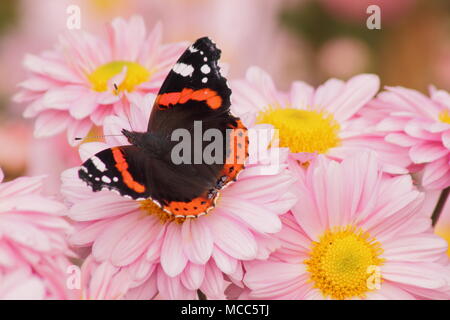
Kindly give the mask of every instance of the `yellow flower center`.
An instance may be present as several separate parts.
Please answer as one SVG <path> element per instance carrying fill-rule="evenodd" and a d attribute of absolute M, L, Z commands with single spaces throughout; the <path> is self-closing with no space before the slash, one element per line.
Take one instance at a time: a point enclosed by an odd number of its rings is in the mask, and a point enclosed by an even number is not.
<path fill-rule="evenodd" d="M 445 110 L 441 112 L 440 112 L 439 116 L 439 120 L 442 122 L 449 124 L 450 124 L 450 112 L 446 110 Z"/>
<path fill-rule="evenodd" d="M 351 226 L 339 228 L 334 231 L 327 230 L 320 238 L 319 242 L 313 242 L 311 250 L 308 259 L 304 261 L 310 274 L 310 280 L 314 283 L 314 287 L 319 289 L 325 297 L 330 297 L 336 299 L 345 299 L 355 297 L 364 297 L 366 292 L 370 291 L 375 289 L 373 284 L 381 281 L 381 275 L 379 268 L 383 261 L 379 256 L 383 252 L 380 243 L 371 238 L 369 234 Z"/>
<path fill-rule="evenodd" d="M 338 135 L 340 127 L 339 123 L 335 120 L 331 114 L 327 114 L 323 111 L 307 110 L 303 110 L 291 108 L 270 108 L 258 114 L 257 123 L 267 123 L 272 125 L 279 130 L 280 144 L 281 147 L 288 147 L 292 153 L 302 152 L 319 153 L 325 153 L 331 148 L 338 146 L 340 142 Z"/>
<path fill-rule="evenodd" d="M 125 90 L 129 92 L 134 90 L 136 86 L 146 81 L 148 81 L 152 73 L 140 64 L 134 62 L 122 61 L 113 61 L 99 67 L 87 76 L 90 82 L 93 90 L 101 92 L 108 90 L 108 80 L 122 72 L 125 66 L 127 68 L 126 75 L 122 83 L 118 84 L 115 93 Z"/>

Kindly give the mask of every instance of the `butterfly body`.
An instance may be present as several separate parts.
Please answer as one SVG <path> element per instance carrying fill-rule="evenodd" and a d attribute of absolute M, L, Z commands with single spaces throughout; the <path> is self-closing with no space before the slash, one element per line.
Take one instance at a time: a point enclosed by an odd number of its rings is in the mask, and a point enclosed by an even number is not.
<path fill-rule="evenodd" d="M 201 38 L 186 50 L 169 73 L 158 94 L 150 116 L 147 132 L 136 132 L 123 129 L 122 133 L 128 140 L 130 145 L 115 147 L 101 151 L 83 164 L 79 171 L 79 177 L 89 185 L 93 191 L 98 191 L 106 188 L 117 192 L 123 196 L 138 200 L 151 199 L 165 211 L 178 217 L 197 217 L 207 212 L 213 207 L 220 190 L 236 179 L 237 175 L 244 167 L 244 161 L 247 156 L 248 138 L 240 139 L 246 130 L 241 121 L 230 113 L 230 99 L 231 91 L 226 84 L 226 80 L 220 73 L 218 62 L 220 51 L 209 38 Z M 199 124 L 203 133 L 210 129 L 220 133 L 221 143 L 216 156 L 219 161 L 212 163 L 197 160 L 203 158 L 203 152 L 210 142 L 197 135 Z M 173 151 L 178 142 L 172 138 L 176 130 L 189 133 L 192 138 L 189 143 L 191 153 L 187 161 L 180 163 L 174 162 Z M 235 148 L 239 145 L 243 154 L 238 161 Z"/>

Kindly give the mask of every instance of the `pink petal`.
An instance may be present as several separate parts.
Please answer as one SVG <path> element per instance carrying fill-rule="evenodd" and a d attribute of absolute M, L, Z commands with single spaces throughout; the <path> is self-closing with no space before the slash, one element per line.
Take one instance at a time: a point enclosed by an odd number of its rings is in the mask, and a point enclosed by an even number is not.
<path fill-rule="evenodd" d="M 443 158 L 428 164 L 425 166 L 422 179 L 422 184 L 427 188 L 438 189 L 442 189 L 449 185 L 450 177 L 450 168 L 449 161 L 448 157 L 443 157 Z"/>
<path fill-rule="evenodd" d="M 314 88 L 307 84 L 303 82 L 299 81 L 295 81 L 292 83 L 291 92 L 291 102 L 293 107 L 301 109 L 304 109 L 312 106 L 312 99 L 314 92 Z"/>
<path fill-rule="evenodd" d="M 43 97 L 41 96 L 38 97 L 36 97 L 26 108 L 23 113 L 23 117 L 26 118 L 31 118 L 35 117 L 44 110 L 47 108 L 42 104 L 43 100 Z"/>
<path fill-rule="evenodd" d="M 109 148 L 109 147 L 106 143 L 100 142 L 88 142 L 80 145 L 79 149 L 79 153 L 80 157 L 83 162 L 85 161 L 99 152 Z"/>
<path fill-rule="evenodd" d="M 73 246 L 82 246 L 91 245 L 103 231 L 105 229 L 109 226 L 110 220 L 104 219 L 106 220 L 100 220 L 93 223 L 90 223 L 85 226 L 79 225 L 83 223 L 78 223 L 79 229 L 70 236 L 69 241 Z"/>
<path fill-rule="evenodd" d="M 44 77 L 40 76 L 34 76 L 18 84 L 19 87 L 24 88 L 28 90 L 40 92 L 48 90 L 54 86 L 58 84 L 59 83 L 49 78 Z"/>
<path fill-rule="evenodd" d="M 135 213 L 125 215 L 114 220 L 110 221 L 110 226 L 104 229 L 102 233 L 98 237 L 95 241 L 92 250 L 92 254 L 94 258 L 98 261 L 102 261 L 109 260 L 116 247 L 123 238 L 132 230 L 140 223 L 141 213 L 136 211 Z"/>
<path fill-rule="evenodd" d="M 226 253 L 237 259 L 247 260 L 255 257 L 257 253 L 257 244 L 252 234 L 243 226 L 241 224 L 223 216 L 217 208 L 211 215 L 209 218 L 210 227 L 217 246 Z"/>
<path fill-rule="evenodd" d="M 68 126 L 67 133 L 67 137 L 70 145 L 73 146 L 77 145 L 82 141 L 80 140 L 75 138 L 79 138 L 83 139 L 87 137 L 88 133 L 92 127 L 92 122 L 88 119 L 84 119 L 82 120 L 74 121 Z"/>
<path fill-rule="evenodd" d="M 132 61 L 137 61 L 140 51 L 142 47 L 142 43 L 144 43 L 146 35 L 146 29 L 144 21 L 141 16 L 132 16 L 128 22 L 128 27 L 126 31 L 125 29 L 126 34 L 127 44 L 127 49 L 126 51 L 127 55 L 124 59 Z"/>
<path fill-rule="evenodd" d="M 392 239 L 383 245 L 384 252 L 383 255 L 388 261 L 399 261 L 397 262 L 406 261 L 432 261 L 443 255 L 447 250 L 447 242 L 443 239 L 432 234 L 415 234 L 417 235 Z"/>
<path fill-rule="evenodd" d="M 425 163 L 434 161 L 439 159 L 448 154 L 450 151 L 444 148 L 438 143 L 425 142 L 421 144 L 414 146 L 410 149 L 409 154 L 411 158 L 414 163 Z"/>
<path fill-rule="evenodd" d="M 223 251 L 218 248 L 214 248 L 213 253 L 212 255 L 217 266 L 221 271 L 227 274 L 231 274 L 235 272 L 237 265 L 237 260 L 224 253 Z"/>
<path fill-rule="evenodd" d="M 413 296 L 404 290 L 393 284 L 386 281 L 381 284 L 381 288 L 379 290 L 371 291 L 366 294 L 366 298 L 369 300 L 415 300 L 414 296 Z"/>
<path fill-rule="evenodd" d="M 12 196 L 18 196 L 23 195 L 25 196 L 29 194 L 39 193 L 43 186 L 44 181 L 46 176 L 36 176 L 34 177 L 21 177 L 11 181 L 2 183 L 0 186 L 0 197 L 5 198 Z"/>
<path fill-rule="evenodd" d="M 82 82 L 78 75 L 71 70 L 66 66 L 58 62 L 48 59 L 29 54 L 27 54 L 24 59 L 24 67 L 36 73 L 53 78 L 59 81 L 73 83 L 80 83 Z"/>
<path fill-rule="evenodd" d="M 177 276 L 182 272 L 186 265 L 188 260 L 183 251 L 183 245 L 182 243 L 183 239 L 181 235 L 182 231 L 181 226 L 175 223 L 172 223 L 167 226 L 165 238 L 161 250 L 161 265 L 164 271 L 168 276 L 173 277 Z"/>
<path fill-rule="evenodd" d="M 41 138 L 46 137 L 53 136 L 65 130 L 71 122 L 69 115 L 64 111 L 55 111 L 46 111 L 41 113 L 36 120 L 35 124 L 34 135 L 37 138 Z"/>
<path fill-rule="evenodd" d="M 130 128 L 128 120 L 115 116 L 110 116 L 105 118 L 104 123 L 104 131 L 105 139 L 109 145 L 125 145 L 129 144 L 129 143 L 126 137 L 122 135 L 121 131 L 124 129 L 140 131 L 139 128 Z"/>
<path fill-rule="evenodd" d="M 154 298 L 158 292 L 156 280 L 156 276 L 151 276 L 146 282 L 138 287 L 130 289 L 126 294 L 124 297 L 125 300 L 150 300 Z"/>
<path fill-rule="evenodd" d="M 64 110 L 68 110 L 72 106 L 74 102 L 85 94 L 86 90 L 84 87 L 71 85 L 72 86 L 66 86 L 53 88 L 45 92 L 42 103 L 45 107 L 53 109 Z"/>
<path fill-rule="evenodd" d="M 377 131 L 385 131 L 389 132 L 396 131 L 402 131 L 408 121 L 409 118 L 405 117 L 387 117 L 379 122 L 376 126 Z"/>
<path fill-rule="evenodd" d="M 269 261 L 264 262 L 256 262 L 249 265 L 246 264 L 247 273 L 244 277 L 244 283 L 251 288 L 256 289 L 264 287 L 269 287 L 273 285 L 287 281 L 295 281 L 301 274 L 305 273 L 305 265 L 290 264 L 281 262 Z"/>
<path fill-rule="evenodd" d="M 410 147 L 418 143 L 420 140 L 417 139 L 407 135 L 403 133 L 391 133 L 387 135 L 386 134 L 385 139 L 386 141 L 400 146 L 406 147 Z"/>
<path fill-rule="evenodd" d="M 204 280 L 200 288 L 205 294 L 209 299 L 225 299 L 225 283 L 223 277 L 223 275 L 214 263 L 210 262 L 205 267 L 205 273 Z"/>
<path fill-rule="evenodd" d="M 298 191 L 297 194 L 298 200 L 291 210 L 298 223 L 311 239 L 317 239 L 322 234 L 324 229 L 320 220 L 317 214 L 317 208 L 314 199 L 312 198 L 308 187 L 302 184 L 296 185 Z"/>
<path fill-rule="evenodd" d="M 162 299 L 192 300 L 197 297 L 196 291 L 185 288 L 182 283 L 179 276 L 174 277 L 170 277 L 164 272 L 159 267 L 157 274 L 157 283 L 160 295 Z"/>
<path fill-rule="evenodd" d="M 205 273 L 205 266 L 192 263 L 189 263 L 186 267 L 181 275 L 181 281 L 184 286 L 189 290 L 196 290 L 200 287 L 203 282 Z"/>
<path fill-rule="evenodd" d="M 119 269 L 113 266 L 109 263 L 105 261 L 96 268 L 92 274 L 91 281 L 89 282 L 90 288 L 90 299 L 105 299 L 108 294 L 109 285 L 113 276 L 113 275 L 117 273 Z"/>
<path fill-rule="evenodd" d="M 255 230 L 262 233 L 274 233 L 281 230 L 281 222 L 277 215 L 250 201 L 235 201 L 238 200 L 230 197 L 222 196 L 221 201 L 221 210 L 228 213 L 230 215 L 246 224 Z"/>
<path fill-rule="evenodd" d="M 334 99 L 344 90 L 345 86 L 344 82 L 340 80 L 332 78 L 328 80 L 317 88 L 314 97 L 312 105 L 316 108 L 320 109 L 324 109 L 329 107 Z"/>
<path fill-rule="evenodd" d="M 442 136 L 442 140 L 443 144 L 449 151 L 450 154 L 450 130 L 448 131 L 443 133 Z"/>
<path fill-rule="evenodd" d="M 251 83 L 260 89 L 266 96 L 269 103 L 273 101 L 273 102 L 277 101 L 278 94 L 273 81 L 269 74 L 257 67 L 250 67 L 246 73 L 246 79 Z"/>
<path fill-rule="evenodd" d="M 131 275 L 132 281 L 132 287 L 139 286 L 143 285 L 148 279 L 154 276 L 157 265 L 151 261 L 148 260 L 144 254 L 139 257 L 135 261 L 124 268 Z"/>
<path fill-rule="evenodd" d="M 92 113 L 96 108 L 98 104 L 97 103 L 97 94 L 89 91 L 85 93 L 79 97 L 74 101 L 72 103 L 69 108 L 69 111 L 72 116 L 76 119 L 82 119 L 86 117 Z"/>
<path fill-rule="evenodd" d="M 285 213 L 291 209 L 292 209 L 294 205 L 298 202 L 298 198 L 297 197 L 294 193 L 290 192 L 285 192 L 280 198 L 275 201 L 267 203 L 264 204 L 264 207 L 268 210 L 278 215 L 281 214 Z"/>
<path fill-rule="evenodd" d="M 212 234 L 207 223 L 202 219 L 194 220 L 188 219 L 182 226 L 182 240 L 184 252 L 190 261 L 197 264 L 205 264 L 209 259 L 213 251 L 213 247 L 214 239 Z"/>
<path fill-rule="evenodd" d="M 105 192 L 105 194 L 96 196 L 74 204 L 70 209 L 69 214 L 70 218 L 76 221 L 92 221 L 94 220 L 108 218 L 120 215 L 124 215 L 138 209 L 138 203 L 134 201 L 124 198 L 111 192 Z"/>
<path fill-rule="evenodd" d="M 19 103 L 29 102 L 33 101 L 37 99 L 40 100 L 41 96 L 42 98 L 42 93 L 29 91 L 25 90 L 22 90 L 12 96 L 12 101 Z M 24 115 L 26 112 L 25 110 Z"/>
<path fill-rule="evenodd" d="M 45 286 L 43 281 L 37 277 L 32 275 L 28 270 L 21 269 L 13 272 L 6 276 L 2 277 L 2 288 L 0 288 L 0 296 L 2 300 L 41 300 L 45 298 L 46 290 Z"/>
<path fill-rule="evenodd" d="M 371 74 L 361 74 L 350 79 L 345 85 L 344 90 L 328 105 L 323 106 L 335 116 L 336 120 L 341 121 L 347 120 L 351 117 L 377 93 L 380 85 L 378 76 Z"/>
<path fill-rule="evenodd" d="M 116 266 L 125 266 L 133 262 L 146 251 L 147 248 L 151 241 L 158 235 L 160 229 L 159 221 L 158 221 L 152 217 L 147 216 L 134 225 L 115 246 L 111 254 L 111 263 Z"/>
<path fill-rule="evenodd" d="M 252 289 L 251 296 L 255 298 L 276 299 L 299 299 L 304 293 L 307 274 L 306 274 L 304 265 L 300 264 L 292 264 L 270 261 L 262 263 L 256 262 L 246 266 L 247 272 L 244 278 L 244 283 Z"/>
<path fill-rule="evenodd" d="M 2 234 L 2 238 L 8 238 L 13 241 L 22 246 L 31 248 L 38 251 L 51 251 L 51 246 L 49 237 L 45 235 L 44 230 L 40 230 L 36 227 L 15 221 L 9 220 L 2 221 L 0 225 L 0 234 Z"/>
<path fill-rule="evenodd" d="M 412 263 L 398 262 L 389 262 L 384 265 L 381 268 L 382 277 L 393 282 L 431 289 L 437 289 L 445 287 L 447 284 L 443 277 L 437 277 L 435 268 L 432 263 L 420 263 L 416 262 Z"/>
<path fill-rule="evenodd" d="M 431 123 L 423 119 L 411 119 L 413 120 L 409 120 L 407 124 L 405 125 L 404 130 L 407 134 L 415 138 L 417 138 L 421 140 L 436 141 L 436 142 L 440 141 L 440 134 L 438 133 L 433 133 L 428 130 L 426 130 L 430 127 Z"/>
<path fill-rule="evenodd" d="M 406 104 L 405 105 L 409 108 L 411 112 L 420 114 L 426 117 L 433 118 L 434 114 L 438 112 L 437 106 L 427 97 L 418 91 L 401 87 L 388 87 L 389 91 L 394 93 L 400 97 Z"/>
<path fill-rule="evenodd" d="M 139 63 L 143 65 L 148 67 L 154 65 L 156 56 L 157 48 L 160 46 L 162 34 L 162 23 L 158 21 L 150 33 L 147 38 L 141 46 L 140 56 L 138 58 Z"/>
<path fill-rule="evenodd" d="M 106 106 L 117 102 L 120 101 L 120 95 L 116 95 L 112 93 L 112 92 L 108 90 L 108 91 L 101 92 L 97 94 L 97 103 L 101 105 L 106 105 L 103 107 L 107 110 L 108 106 Z M 98 106 L 101 107 L 103 106 Z"/>
<path fill-rule="evenodd" d="M 295 180 L 292 176 L 284 174 L 278 174 L 274 175 L 253 177 L 247 180 L 240 180 L 239 182 L 232 185 L 223 191 L 223 196 L 234 197 L 238 197 L 244 199 L 251 199 L 260 200 L 264 199 L 265 202 L 272 200 L 281 193 L 288 190 Z"/>
<path fill-rule="evenodd" d="M 66 207 L 62 203 L 52 200 L 44 198 L 39 195 L 30 194 L 28 195 L 15 195 L 8 198 L 4 199 L 0 202 L 0 211 L 6 212 L 7 211 L 39 212 L 55 215 L 64 215 L 67 211 Z"/>

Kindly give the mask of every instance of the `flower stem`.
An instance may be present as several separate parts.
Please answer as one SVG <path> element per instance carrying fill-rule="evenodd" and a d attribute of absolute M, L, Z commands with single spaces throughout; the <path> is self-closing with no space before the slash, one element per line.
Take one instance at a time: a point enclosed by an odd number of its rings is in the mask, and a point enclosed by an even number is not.
<path fill-rule="evenodd" d="M 435 208 L 431 217 L 432 223 L 433 228 L 437 223 L 442 212 L 445 204 L 450 192 L 450 187 L 447 187 L 442 191 Z"/>

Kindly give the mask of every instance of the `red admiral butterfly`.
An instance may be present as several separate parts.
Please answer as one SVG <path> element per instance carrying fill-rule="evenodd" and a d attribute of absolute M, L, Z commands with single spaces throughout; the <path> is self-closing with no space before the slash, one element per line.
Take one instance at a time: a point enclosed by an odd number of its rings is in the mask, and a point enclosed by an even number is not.
<path fill-rule="evenodd" d="M 248 156 L 248 139 L 245 128 L 241 121 L 230 113 L 230 99 L 231 91 L 221 73 L 218 64 L 221 52 L 209 38 L 205 37 L 199 39 L 184 52 L 171 70 L 163 83 L 152 110 L 146 132 L 136 132 L 123 129 L 122 132 L 127 138 L 131 145 L 115 147 L 101 151 L 83 163 L 78 176 L 96 192 L 105 188 L 116 191 L 122 195 L 137 200 L 151 199 L 165 211 L 179 218 L 198 217 L 213 207 L 219 191 L 236 178 L 238 174 L 244 167 L 243 163 Z M 176 164 L 171 160 L 171 151 L 175 144 L 171 139 L 172 132 L 176 129 L 183 128 L 193 133 L 194 121 L 201 121 L 204 130 L 213 129 L 221 130 L 223 140 L 220 156 L 222 160 L 211 164 L 195 162 Z M 206 142 L 202 141 L 203 150 L 206 146 Z M 192 147 L 197 142 L 192 141 Z M 195 152 L 190 158 L 195 158 Z"/>

